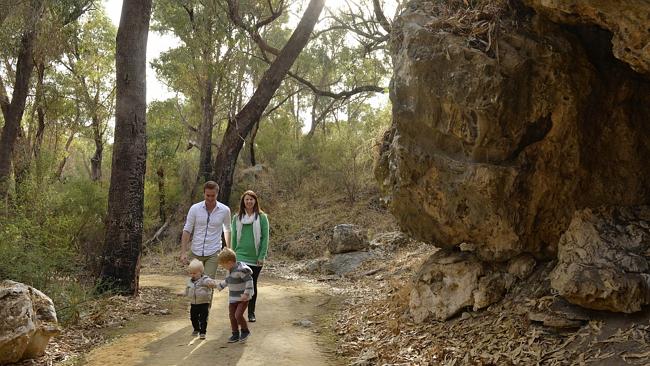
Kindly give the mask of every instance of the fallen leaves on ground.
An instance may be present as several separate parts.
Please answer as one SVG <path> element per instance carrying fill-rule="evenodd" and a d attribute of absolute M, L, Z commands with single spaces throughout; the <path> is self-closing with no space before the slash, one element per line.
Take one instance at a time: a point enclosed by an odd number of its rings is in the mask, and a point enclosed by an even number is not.
<path fill-rule="evenodd" d="M 36 359 L 24 360 L 14 365 L 18 366 L 32 365 L 37 366 L 54 365 L 69 362 L 80 356 L 94 347 L 107 341 L 106 329 L 123 327 L 128 321 L 132 320 L 137 316 L 162 316 L 172 313 L 165 305 L 175 296 L 164 288 L 142 288 L 138 296 L 124 296 L 116 295 L 102 298 L 88 302 L 85 306 L 85 312 L 81 314 L 77 323 L 63 327 L 62 333 L 51 339 L 44 355 Z"/>

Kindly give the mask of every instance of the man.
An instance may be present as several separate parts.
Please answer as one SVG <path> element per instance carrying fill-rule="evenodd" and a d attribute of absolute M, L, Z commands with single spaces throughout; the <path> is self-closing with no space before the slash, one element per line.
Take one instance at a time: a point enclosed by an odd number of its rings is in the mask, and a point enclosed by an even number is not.
<path fill-rule="evenodd" d="M 195 258 L 203 262 L 205 269 L 205 274 L 215 279 L 217 268 L 217 256 L 221 250 L 222 244 L 221 239 L 223 230 L 226 247 L 230 247 L 230 220 L 231 212 L 228 206 L 216 200 L 219 191 L 219 187 L 217 183 L 213 181 L 209 181 L 204 184 L 204 201 L 192 205 L 188 212 L 181 239 L 181 246 L 180 261 L 187 266 L 189 259 Z M 191 249 L 190 246 L 190 236 L 191 238 Z"/>

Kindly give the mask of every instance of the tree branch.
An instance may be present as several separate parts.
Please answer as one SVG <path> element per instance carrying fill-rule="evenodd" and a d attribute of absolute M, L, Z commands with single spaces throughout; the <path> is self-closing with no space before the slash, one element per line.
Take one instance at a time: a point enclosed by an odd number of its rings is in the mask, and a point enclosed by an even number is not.
<path fill-rule="evenodd" d="M 385 16 L 381 7 L 381 5 L 378 0 L 373 0 L 373 4 L 375 15 L 379 23 L 386 32 L 390 34 L 391 30 L 391 25 Z"/>

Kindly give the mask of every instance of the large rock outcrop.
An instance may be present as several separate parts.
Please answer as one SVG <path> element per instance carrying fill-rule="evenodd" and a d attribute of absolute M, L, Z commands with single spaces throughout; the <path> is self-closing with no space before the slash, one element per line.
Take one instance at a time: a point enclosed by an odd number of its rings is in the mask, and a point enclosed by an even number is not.
<path fill-rule="evenodd" d="M 5 280 L 0 283 L 0 364 L 13 363 L 22 359 L 38 357 L 44 353 L 50 338 L 59 333 L 56 314 L 53 303 L 50 298 L 35 288 L 13 281 Z"/>
<path fill-rule="evenodd" d="M 550 15 L 559 12 L 549 4 L 561 2 L 529 0 L 533 8 L 504 8 L 490 13 L 488 7 L 473 18 L 477 25 L 490 23 L 485 37 L 457 30 L 457 24 L 472 15 L 452 19 L 435 10 L 436 2 L 414 1 L 394 24 L 393 41 L 394 74 L 390 96 L 393 104 L 393 125 L 385 136 L 376 169 L 376 174 L 391 210 L 403 229 L 417 239 L 450 249 L 463 242 L 472 244 L 479 259 L 487 261 L 505 261 L 523 253 L 531 253 L 540 258 L 555 258 L 559 238 L 568 226 L 574 211 L 587 207 L 650 203 L 650 83 L 644 65 L 647 61 L 647 16 L 650 12 L 650 5 L 642 0 L 633 2 L 634 17 L 627 11 L 616 12 L 613 4 L 602 16 L 577 15 L 580 10 L 597 9 L 601 1 L 569 1 L 561 3 L 595 4 L 590 6 L 561 6 L 577 14 Z M 635 57 L 617 59 L 612 52 L 612 31 L 615 35 L 615 50 L 635 49 Z M 632 29 L 645 29 L 646 35 L 640 43 L 625 35 Z M 574 20 L 568 24 L 560 24 L 566 17 Z"/>
<path fill-rule="evenodd" d="M 639 311 L 643 305 L 650 304 L 650 205 L 639 207 L 611 207 L 595 209 L 587 209 L 576 212 L 567 231 L 563 234 L 559 242 L 558 263 L 551 275 L 551 286 L 557 290 L 559 294 L 572 303 L 591 309 L 630 313 Z"/>
<path fill-rule="evenodd" d="M 612 33 L 612 52 L 615 57 L 629 64 L 631 68 L 640 73 L 650 74 L 650 4 L 645 0 L 608 1 L 598 0 L 526 0 L 526 3 L 545 16 L 557 23 L 579 25 L 595 25 Z"/>

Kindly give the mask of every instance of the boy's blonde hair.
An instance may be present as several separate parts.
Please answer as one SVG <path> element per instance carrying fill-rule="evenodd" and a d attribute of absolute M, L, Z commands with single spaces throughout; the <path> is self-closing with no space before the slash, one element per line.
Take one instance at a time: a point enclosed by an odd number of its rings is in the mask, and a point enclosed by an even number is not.
<path fill-rule="evenodd" d="M 190 271 L 195 270 L 201 271 L 199 272 L 202 273 L 204 272 L 204 267 L 203 263 L 195 258 L 194 260 L 193 258 L 189 264 L 188 268 Z"/>
<path fill-rule="evenodd" d="M 217 258 L 217 260 L 220 265 L 224 264 L 228 262 L 236 262 L 236 255 L 234 251 L 232 249 L 228 248 L 224 248 L 219 254 Z"/>

